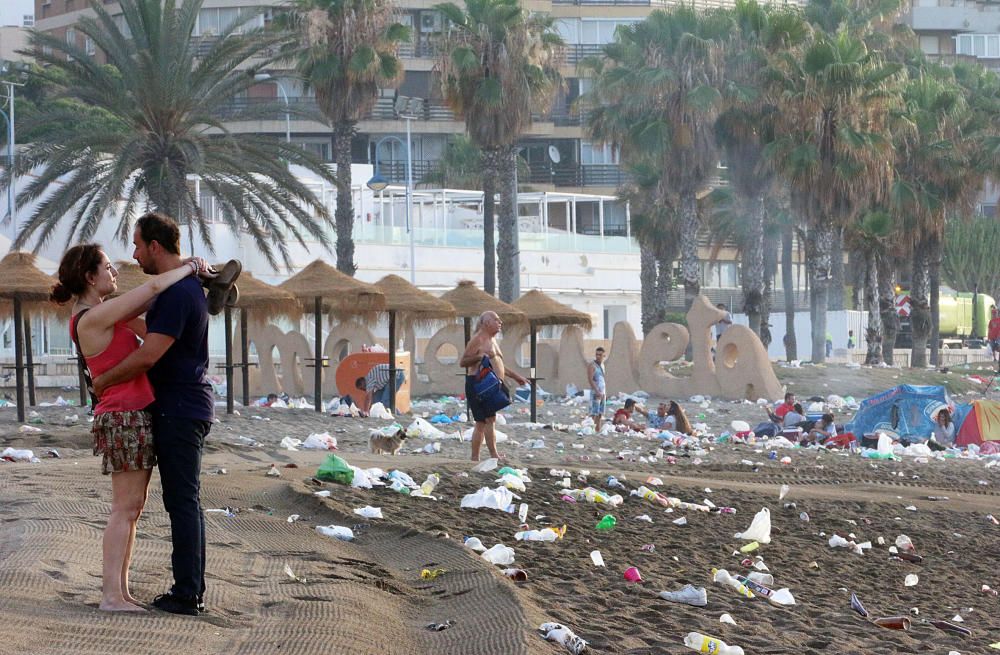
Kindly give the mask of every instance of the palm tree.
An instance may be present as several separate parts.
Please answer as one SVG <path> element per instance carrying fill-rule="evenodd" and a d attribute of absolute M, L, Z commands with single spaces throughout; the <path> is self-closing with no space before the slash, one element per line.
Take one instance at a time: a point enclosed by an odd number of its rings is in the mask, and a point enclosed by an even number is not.
<path fill-rule="evenodd" d="M 595 74 L 593 91 L 582 100 L 587 107 L 587 129 L 592 138 L 620 147 L 622 160 L 627 162 L 646 157 L 650 151 L 660 154 L 658 163 L 663 191 L 676 198 L 681 227 L 681 266 L 687 308 L 700 291 L 698 240 L 701 222 L 697 204 L 717 174 L 718 156 L 714 132 L 715 121 L 722 107 L 722 97 L 719 90 L 723 74 L 722 46 L 734 28 L 732 18 L 724 11 L 716 10 L 702 14 L 682 4 L 664 11 L 655 10 L 641 23 L 619 28 L 614 42 L 604 47 L 604 59 L 589 59 L 583 66 Z"/>
<path fill-rule="evenodd" d="M 936 307 L 941 251 L 946 216 L 950 208 L 958 209 L 970 204 L 982 186 L 982 177 L 976 174 L 968 137 L 962 133 L 970 117 L 962 88 L 954 83 L 951 71 L 935 66 L 919 72 L 906 84 L 903 95 L 904 105 L 900 113 L 901 127 L 896 130 L 896 162 L 897 180 L 893 187 L 891 208 L 903 222 L 911 251 L 912 269 L 910 291 L 912 338 L 911 367 L 927 366 L 927 344 L 934 331 L 932 307 Z"/>
<path fill-rule="evenodd" d="M 440 46 L 439 66 L 443 93 L 449 106 L 464 119 L 470 138 L 483 152 L 484 234 L 484 289 L 492 294 L 495 288 L 494 275 L 499 257 L 500 298 L 508 303 L 520 297 L 520 276 L 516 177 L 517 141 L 532 123 L 532 114 L 546 111 L 553 100 L 559 79 L 556 58 L 562 40 L 554 30 L 552 17 L 523 10 L 518 0 L 465 0 L 465 10 L 450 2 L 434 6 L 450 22 Z M 497 182 L 500 190 L 499 241 L 494 255 L 493 235 L 494 221 L 493 205 Z"/>
<path fill-rule="evenodd" d="M 809 33 L 808 27 L 797 10 L 759 5 L 755 0 L 738 0 L 731 11 L 736 25 L 734 37 L 726 53 L 727 74 L 724 89 L 725 107 L 716 124 L 716 137 L 725 152 L 728 178 L 741 200 L 738 210 L 747 228 L 741 236 L 741 279 L 744 307 L 750 329 L 762 337 L 767 323 L 766 306 L 770 304 L 765 293 L 769 278 L 765 270 L 765 231 L 770 193 L 775 184 L 775 171 L 763 165 L 764 148 L 774 139 L 774 121 L 777 110 L 775 99 L 763 92 L 768 58 L 775 53 L 802 43 Z M 776 255 L 777 247 L 773 239 L 769 244 L 771 253 Z"/>
<path fill-rule="evenodd" d="M 778 54 L 773 61 L 773 92 L 781 97 L 776 140 L 768 147 L 769 159 L 790 185 L 792 210 L 807 222 L 806 244 L 811 280 L 812 361 L 825 362 L 826 321 L 834 232 L 853 216 L 884 197 L 892 176 L 891 141 L 883 135 L 887 113 L 895 104 L 899 65 L 885 63 L 876 52 L 870 51 L 863 40 L 846 31 L 830 35 L 821 32 L 805 47 Z"/>
<path fill-rule="evenodd" d="M 200 176 L 200 184 L 214 195 L 224 220 L 233 231 L 246 230 L 273 267 L 291 263 L 286 236 L 304 244 L 306 233 L 327 247 L 326 227 L 330 220 L 320 200 L 290 172 L 289 164 L 304 166 L 317 175 L 331 179 L 323 162 L 278 140 L 264 136 L 228 133 L 220 119 L 234 98 L 256 83 L 243 67 L 264 56 L 276 42 L 266 34 L 236 35 L 242 24 L 235 24 L 202 56 L 191 34 L 202 3 L 198 0 L 156 2 L 123 0 L 121 6 L 125 30 L 121 29 L 100 1 L 90 0 L 93 16 L 81 18 L 76 27 L 107 56 L 106 66 L 75 44 L 51 34 L 31 31 L 29 54 L 44 66 L 31 73 L 56 86 L 59 95 L 97 108 L 94 118 L 61 104 L 38 113 L 24 129 L 47 125 L 18 157 L 15 175 L 38 174 L 17 197 L 18 208 L 42 199 L 13 242 L 16 249 L 35 236 L 37 249 L 47 241 L 60 222 L 70 223 L 68 242 L 89 240 L 111 211 L 119 214 L 116 235 L 127 244 L 136 212 L 150 207 L 176 218 L 212 247 L 208 224 L 188 177 Z M 232 120 L 260 117 L 249 112 L 227 113 Z M 3 177 L 3 187 L 10 183 L 10 169 Z"/>
<path fill-rule="evenodd" d="M 315 92 L 318 107 L 332 128 L 333 151 L 338 187 L 335 213 L 337 269 L 349 275 L 355 274 L 353 230 L 354 212 L 352 199 L 351 144 L 357 134 L 356 123 L 368 116 L 376 104 L 380 88 L 393 88 L 403 77 L 403 66 L 397 55 L 399 43 L 409 40 L 409 29 L 396 21 L 396 8 L 392 0 L 292 0 L 289 4 L 280 8 L 274 19 L 274 29 L 285 38 L 283 53 L 294 60 L 298 72 Z"/>
<path fill-rule="evenodd" d="M 878 209 L 868 213 L 855 222 L 848 225 L 845 231 L 846 239 L 854 251 L 860 254 L 863 261 L 863 286 L 864 308 L 869 313 L 865 336 L 867 345 L 865 364 L 876 365 L 883 363 L 883 328 L 879 300 L 879 260 L 888 256 L 890 238 L 895 236 L 893 219 L 890 213 L 884 210 Z"/>

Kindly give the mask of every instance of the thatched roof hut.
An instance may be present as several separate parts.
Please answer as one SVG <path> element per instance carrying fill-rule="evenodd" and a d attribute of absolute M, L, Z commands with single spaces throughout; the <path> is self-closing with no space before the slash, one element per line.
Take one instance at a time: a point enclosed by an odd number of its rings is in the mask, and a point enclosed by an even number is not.
<path fill-rule="evenodd" d="M 437 320 L 453 320 L 456 316 L 456 310 L 450 303 L 420 289 L 398 275 L 390 274 L 375 283 L 375 287 L 379 289 L 385 296 L 385 310 L 395 312 L 401 322 L 408 325 L 431 322 Z"/>
<path fill-rule="evenodd" d="M 577 310 L 554 300 L 539 290 L 531 290 L 513 303 L 513 307 L 523 312 L 530 324 L 534 327 L 549 325 L 577 325 L 589 331 L 592 326 L 592 320 L 589 314 Z"/>
<path fill-rule="evenodd" d="M 318 297 L 322 299 L 324 308 L 336 315 L 351 316 L 370 315 L 385 308 L 385 299 L 381 291 L 371 285 L 355 279 L 337 270 L 322 260 L 317 259 L 277 287 L 288 292 L 301 301 L 308 308 L 309 302 Z"/>
<path fill-rule="evenodd" d="M 440 298 L 450 303 L 455 309 L 458 316 L 465 318 L 476 318 L 486 311 L 495 311 L 506 326 L 526 323 L 526 318 L 522 311 L 500 300 L 476 287 L 472 281 L 462 280 L 455 288 L 443 294 Z"/>

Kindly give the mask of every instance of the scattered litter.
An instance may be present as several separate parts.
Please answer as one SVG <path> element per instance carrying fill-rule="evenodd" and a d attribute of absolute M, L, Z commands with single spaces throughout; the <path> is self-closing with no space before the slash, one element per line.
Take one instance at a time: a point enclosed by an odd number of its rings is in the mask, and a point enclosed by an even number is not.
<path fill-rule="evenodd" d="M 588 645 L 586 641 L 579 637 L 569 628 L 557 623 L 543 623 L 539 629 L 546 640 L 560 643 L 568 651 L 574 655 L 579 655 L 585 651 Z"/>

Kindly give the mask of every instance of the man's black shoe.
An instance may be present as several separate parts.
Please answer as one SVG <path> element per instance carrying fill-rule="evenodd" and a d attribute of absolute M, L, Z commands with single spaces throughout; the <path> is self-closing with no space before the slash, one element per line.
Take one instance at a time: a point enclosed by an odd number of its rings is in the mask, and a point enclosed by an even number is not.
<path fill-rule="evenodd" d="M 196 602 L 196 607 L 199 613 L 202 614 L 207 612 L 206 606 L 203 597 L 199 596 Z"/>
<path fill-rule="evenodd" d="M 188 598 L 175 595 L 171 593 L 167 593 L 156 596 L 152 602 L 153 606 L 163 611 L 174 614 L 196 616 L 199 614 L 198 601 L 193 598 Z"/>

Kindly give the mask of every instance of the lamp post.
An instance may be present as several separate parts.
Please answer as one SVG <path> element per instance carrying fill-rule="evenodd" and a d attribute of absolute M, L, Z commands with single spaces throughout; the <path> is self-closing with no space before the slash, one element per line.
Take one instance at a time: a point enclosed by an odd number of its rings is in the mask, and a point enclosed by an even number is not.
<path fill-rule="evenodd" d="M 11 236 L 13 241 L 17 235 L 17 223 L 15 213 L 15 176 L 14 172 L 15 154 L 15 120 L 14 87 L 25 85 L 6 80 L 1 82 L 7 87 L 6 103 L 7 107 L 6 111 L 0 108 L 0 114 L 7 123 L 7 138 L 8 142 L 7 151 L 8 166 L 10 170 L 10 178 L 7 190 L 8 212 L 5 220 L 11 222 Z M 0 67 L 0 72 L 6 73 L 8 69 L 8 62 L 4 62 Z"/>
<path fill-rule="evenodd" d="M 276 78 L 269 73 L 258 73 L 253 76 L 256 81 L 274 81 L 284 101 L 286 108 L 285 116 L 286 128 L 286 143 L 290 143 L 290 105 L 287 93 L 280 80 Z"/>
<path fill-rule="evenodd" d="M 375 168 L 373 177 L 368 181 L 367 186 L 375 192 L 380 192 L 386 188 L 389 183 L 387 179 L 379 174 L 379 166 L 378 155 L 381 144 L 386 141 L 394 141 L 406 146 L 406 168 L 405 207 L 406 227 L 409 238 L 410 260 L 410 282 L 415 285 L 415 249 L 414 230 L 411 219 L 413 182 L 412 177 L 411 124 L 422 110 L 425 100 L 421 98 L 415 98 L 404 96 L 397 96 L 393 106 L 396 116 L 406 121 L 406 139 L 405 144 L 400 138 L 390 135 L 384 137 L 378 140 L 375 145 Z"/>

